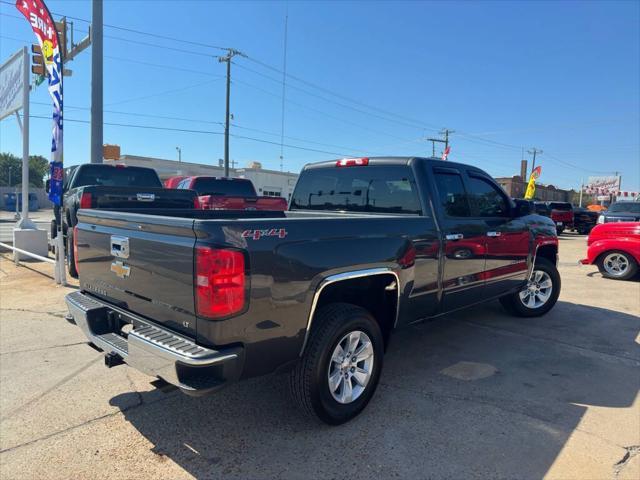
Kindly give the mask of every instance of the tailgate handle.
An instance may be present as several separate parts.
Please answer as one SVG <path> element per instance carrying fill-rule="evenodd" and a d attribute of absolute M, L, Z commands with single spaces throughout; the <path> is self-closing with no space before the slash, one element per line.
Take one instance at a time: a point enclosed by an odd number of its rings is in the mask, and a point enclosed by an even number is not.
<path fill-rule="evenodd" d="M 151 193 L 137 193 L 136 197 L 138 201 L 145 202 L 153 202 L 155 199 L 155 194 Z"/>
<path fill-rule="evenodd" d="M 129 238 L 120 236 L 111 236 L 111 255 L 115 257 L 122 258 L 129 258 Z"/>

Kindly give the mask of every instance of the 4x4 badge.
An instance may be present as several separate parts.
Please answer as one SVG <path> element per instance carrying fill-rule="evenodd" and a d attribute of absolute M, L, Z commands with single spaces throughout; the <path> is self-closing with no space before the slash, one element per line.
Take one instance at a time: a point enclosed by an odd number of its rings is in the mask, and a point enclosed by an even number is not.
<path fill-rule="evenodd" d="M 123 278 L 123 279 L 129 276 L 130 274 L 130 270 L 131 270 L 129 266 L 120 261 L 113 261 L 110 268 L 111 272 L 115 273 L 119 278 Z"/>

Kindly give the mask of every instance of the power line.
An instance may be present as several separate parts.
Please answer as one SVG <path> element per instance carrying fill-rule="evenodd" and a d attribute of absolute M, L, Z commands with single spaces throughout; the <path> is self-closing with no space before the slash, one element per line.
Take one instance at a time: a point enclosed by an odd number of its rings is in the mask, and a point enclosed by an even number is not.
<path fill-rule="evenodd" d="M 194 88 L 212 83 L 217 79 L 224 78 L 223 76 L 216 77 L 216 79 L 198 83 L 174 89 L 167 90 L 151 94 L 118 101 L 105 104 L 106 106 L 113 105 L 117 105 L 156 97 L 176 93 Z"/>
<path fill-rule="evenodd" d="M 407 139 L 394 135 L 384 131 L 378 130 L 344 119 L 344 118 L 335 116 L 321 110 L 287 99 L 286 102 L 304 109 L 312 111 L 337 121 L 352 125 L 364 130 L 369 131 L 378 135 L 383 135 L 400 140 L 406 141 Z M 277 98 L 281 98 L 279 94 L 274 93 L 257 86 L 241 80 L 235 79 L 234 83 L 247 86 L 263 92 L 264 93 Z"/>
<path fill-rule="evenodd" d="M 345 104 L 299 87 L 294 85 L 288 84 L 288 87 L 296 90 L 329 103 L 332 103 L 341 107 L 355 111 L 370 117 L 374 117 L 393 123 L 419 130 L 424 130 L 424 126 L 415 125 L 391 119 L 381 115 L 369 112 L 353 106 Z M 281 81 L 263 73 L 240 64 L 235 64 L 240 68 L 251 72 L 261 76 L 279 84 L 283 82 Z"/>
<path fill-rule="evenodd" d="M 209 134 L 214 135 L 224 135 L 224 132 L 204 130 L 186 129 L 148 125 L 143 125 L 127 123 L 104 122 L 104 125 L 111 126 L 131 128 L 145 129 L 163 131 L 169 131 L 185 133 Z M 289 144 L 284 144 L 285 147 L 290 148 L 318 153 L 322 153 L 339 156 L 350 156 L 347 154 L 338 152 L 316 149 Z M 230 137 L 278 146 L 280 143 L 262 139 L 234 134 L 230 134 Z M 86 124 L 90 124 L 89 120 L 76 119 L 70 118 L 65 118 L 66 122 Z M 30 115 L 29 118 L 47 120 L 51 120 L 50 116 Z"/>

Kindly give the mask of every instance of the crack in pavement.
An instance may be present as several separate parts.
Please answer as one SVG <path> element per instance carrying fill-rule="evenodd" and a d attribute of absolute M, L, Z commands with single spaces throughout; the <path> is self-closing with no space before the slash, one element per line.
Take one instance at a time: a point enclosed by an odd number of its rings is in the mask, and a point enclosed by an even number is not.
<path fill-rule="evenodd" d="M 614 359 L 622 362 L 630 366 L 636 367 L 640 366 L 640 360 L 636 358 L 608 353 L 578 345 L 546 337 L 517 332 L 504 328 L 482 324 L 471 321 L 460 321 L 463 323 L 479 328 L 497 332 L 507 335 L 523 337 L 576 349 L 582 352 L 587 352 L 598 357 Z"/>
<path fill-rule="evenodd" d="M 19 308 L 0 308 L 0 312 L 23 312 L 36 314 L 40 314 L 49 315 L 58 318 L 64 318 L 68 310 L 52 311 L 41 311 Z"/>
<path fill-rule="evenodd" d="M 77 342 L 65 344 L 49 346 L 47 347 L 43 347 L 32 349 L 17 350 L 4 352 L 0 352 L 0 356 L 8 355 L 11 354 L 26 353 L 54 349 L 58 348 L 62 348 L 79 345 L 87 345 L 87 341 L 80 341 L 82 342 Z"/>
<path fill-rule="evenodd" d="M 631 446 L 623 447 L 625 449 L 625 453 L 622 458 L 622 459 L 615 463 L 613 467 L 614 473 L 614 479 L 618 478 L 623 469 L 625 468 L 631 459 L 640 453 L 640 445 L 635 445 Z"/>
<path fill-rule="evenodd" d="M 103 358 L 102 354 L 98 356 L 87 363 L 78 369 L 66 376 L 55 384 L 23 404 L 17 407 L 8 413 L 0 417 L 0 421 L 3 421 L 35 403 L 62 385 L 68 382 L 93 365 Z"/>
<path fill-rule="evenodd" d="M 54 437 L 83 427 L 120 414 L 145 406 L 150 406 L 160 402 L 166 401 L 172 398 L 174 392 L 170 392 L 161 397 L 157 398 L 156 400 L 144 402 L 140 393 L 136 391 L 139 397 L 138 396 L 139 403 L 123 408 L 118 407 L 118 410 L 96 417 L 87 420 L 78 424 L 67 427 L 63 429 L 17 445 L 0 450 L 0 454 L 6 453 L 28 446 L 32 445 L 38 442 L 47 440 Z"/>

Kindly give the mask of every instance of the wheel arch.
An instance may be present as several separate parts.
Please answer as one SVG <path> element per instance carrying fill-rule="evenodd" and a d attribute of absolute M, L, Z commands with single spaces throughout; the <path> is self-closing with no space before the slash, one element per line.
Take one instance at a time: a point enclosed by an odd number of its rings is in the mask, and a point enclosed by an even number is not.
<path fill-rule="evenodd" d="M 371 314 L 379 325 L 382 331 L 386 347 L 388 343 L 391 332 L 394 328 L 399 314 L 400 298 L 400 280 L 398 274 L 390 268 L 375 268 L 346 272 L 329 276 L 320 282 L 314 293 L 307 323 L 305 335 L 300 355 L 304 353 L 313 324 L 315 314 L 322 306 L 337 302 L 349 303 L 363 308 Z M 368 295 L 361 295 L 366 291 Z"/>

